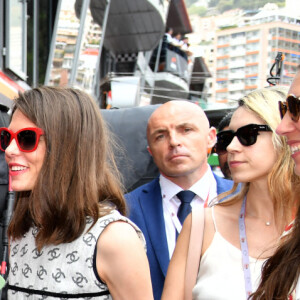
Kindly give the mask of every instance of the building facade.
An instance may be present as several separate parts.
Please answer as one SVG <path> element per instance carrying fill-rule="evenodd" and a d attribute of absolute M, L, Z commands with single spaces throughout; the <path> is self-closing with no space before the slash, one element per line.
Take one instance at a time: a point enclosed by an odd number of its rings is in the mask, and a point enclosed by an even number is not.
<path fill-rule="evenodd" d="M 221 30 L 216 33 L 215 44 L 214 78 L 212 86 L 210 90 L 211 98 L 218 102 L 229 102 L 240 99 L 245 93 L 254 89 L 264 87 L 268 85 L 266 80 L 270 75 L 270 70 L 278 52 L 284 53 L 284 61 L 282 77 L 280 84 L 289 86 L 296 71 L 296 68 L 300 61 L 300 21 L 299 19 L 278 14 L 274 15 L 269 14 L 258 16 L 250 21 L 249 24 L 245 23 L 244 26 Z"/>

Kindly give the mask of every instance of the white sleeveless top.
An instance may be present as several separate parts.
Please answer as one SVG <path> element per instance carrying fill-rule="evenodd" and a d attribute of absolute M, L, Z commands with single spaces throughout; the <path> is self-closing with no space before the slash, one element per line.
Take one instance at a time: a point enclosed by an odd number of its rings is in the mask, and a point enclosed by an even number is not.
<path fill-rule="evenodd" d="M 101 280 L 98 275 L 96 268 L 96 247 L 98 239 L 105 228 L 111 223 L 117 221 L 124 221 L 132 225 L 136 231 L 139 238 L 145 246 L 145 241 L 142 233 L 137 226 L 128 219 L 115 210 L 111 213 L 98 219 L 94 226 L 88 230 L 92 223 L 92 218 L 87 218 L 86 228 L 83 234 L 72 242 L 63 244 L 44 246 L 40 253 L 35 246 L 35 238 L 38 231 L 36 227 L 33 227 L 20 239 L 11 242 L 10 261 L 10 270 L 8 280 L 8 299 L 27 299 L 31 300 L 46 299 L 66 299 L 70 298 L 83 299 L 103 299 L 107 300 L 112 299 L 107 286 Z"/>
<path fill-rule="evenodd" d="M 298 281 L 296 287 L 296 300 L 300 300 L 300 277 L 299 275 Z"/>
<path fill-rule="evenodd" d="M 244 276 L 242 265 L 242 257 L 241 250 L 234 246 L 221 236 L 217 229 L 214 213 L 214 209 L 212 206 L 212 216 L 215 229 L 215 233 L 211 244 L 204 254 L 201 259 L 199 271 L 196 284 L 193 290 L 193 300 L 241 300 L 246 299 Z M 250 267 L 253 291 L 255 291 L 259 285 L 261 273 L 261 268 L 266 259 L 258 259 L 249 257 L 250 263 Z"/>

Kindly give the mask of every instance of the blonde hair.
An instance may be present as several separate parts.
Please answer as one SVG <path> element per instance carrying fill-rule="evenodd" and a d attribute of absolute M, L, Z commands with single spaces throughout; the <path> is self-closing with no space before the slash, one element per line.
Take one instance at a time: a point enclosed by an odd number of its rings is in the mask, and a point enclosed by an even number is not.
<path fill-rule="evenodd" d="M 300 180 L 294 173 L 294 162 L 291 156 L 290 148 L 287 145 L 285 137 L 278 135 L 275 131 L 281 120 L 280 118 L 278 106 L 278 101 L 284 101 L 287 95 L 288 88 L 284 87 L 276 87 L 278 86 L 254 90 L 240 100 L 238 107 L 242 107 L 258 116 L 262 120 L 272 129 L 272 141 L 277 155 L 277 159 L 271 171 L 268 176 L 268 185 L 270 194 L 273 201 L 276 225 L 281 229 L 288 224 L 296 207 L 296 188 L 299 187 Z M 219 205 L 229 205 L 243 199 L 247 193 L 251 182 L 243 183 L 242 182 L 240 191 L 236 193 L 238 183 L 235 183 L 231 191 L 219 195 L 218 200 L 222 201 L 225 197 L 227 199 Z M 235 192 L 233 196 L 229 197 L 227 196 Z"/>

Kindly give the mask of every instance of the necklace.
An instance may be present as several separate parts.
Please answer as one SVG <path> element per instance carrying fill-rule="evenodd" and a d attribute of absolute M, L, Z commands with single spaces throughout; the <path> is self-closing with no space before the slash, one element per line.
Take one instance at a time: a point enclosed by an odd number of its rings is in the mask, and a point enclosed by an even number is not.
<path fill-rule="evenodd" d="M 257 218 L 258 219 L 266 225 L 264 226 L 270 226 L 272 222 L 270 221 L 264 221 L 262 217 L 260 217 L 260 218 L 255 216 L 255 215 L 250 214 L 248 215 L 254 218 Z"/>

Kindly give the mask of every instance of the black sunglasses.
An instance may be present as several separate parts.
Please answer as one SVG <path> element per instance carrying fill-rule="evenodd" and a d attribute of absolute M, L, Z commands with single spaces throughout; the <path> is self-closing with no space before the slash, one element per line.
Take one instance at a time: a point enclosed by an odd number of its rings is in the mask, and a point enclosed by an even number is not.
<path fill-rule="evenodd" d="M 279 101 L 279 109 L 281 117 L 282 119 L 288 110 L 292 118 L 291 119 L 295 122 L 297 122 L 299 120 L 300 112 L 300 97 L 297 98 L 296 96 L 291 94 L 290 96 L 289 94 L 285 102 Z"/>
<path fill-rule="evenodd" d="M 241 127 L 235 132 L 231 130 L 222 131 L 217 134 L 217 142 L 215 148 L 215 152 L 219 155 L 226 153 L 228 145 L 232 142 L 232 141 L 235 135 L 236 136 L 241 144 L 245 146 L 250 146 L 256 143 L 257 139 L 258 134 L 259 136 L 259 131 L 272 131 L 270 127 L 268 125 L 250 124 L 245 126 Z"/>

